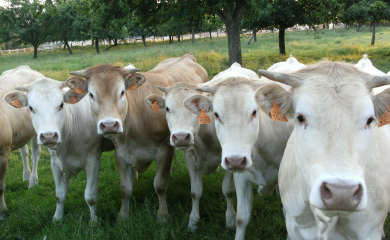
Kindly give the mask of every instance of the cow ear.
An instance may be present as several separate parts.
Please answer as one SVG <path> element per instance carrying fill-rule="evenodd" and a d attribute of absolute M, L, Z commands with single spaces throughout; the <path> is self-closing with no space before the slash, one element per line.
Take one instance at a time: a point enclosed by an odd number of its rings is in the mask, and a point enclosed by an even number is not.
<path fill-rule="evenodd" d="M 28 106 L 28 102 L 26 94 L 17 91 L 13 91 L 4 96 L 4 99 L 7 103 L 16 108 L 19 108 Z"/>
<path fill-rule="evenodd" d="M 69 78 L 66 82 L 65 85 L 74 91 L 79 94 L 81 94 L 85 95 L 88 91 L 88 83 L 83 78 L 79 77 L 71 77 L 73 78 Z"/>
<path fill-rule="evenodd" d="M 271 110 L 274 108 L 275 104 L 278 106 L 281 114 L 291 118 L 293 117 L 293 108 L 292 104 L 291 93 L 287 92 L 284 88 L 276 84 L 267 84 L 258 89 L 255 93 L 255 100 L 258 105 L 266 114 L 270 116 Z"/>
<path fill-rule="evenodd" d="M 76 92 L 72 90 L 68 90 L 68 91 L 64 93 L 64 102 L 70 104 L 74 104 L 80 101 L 86 94 L 81 94 Z"/>
<path fill-rule="evenodd" d="M 160 111 L 156 109 L 164 109 L 165 107 L 165 99 L 160 96 L 154 94 L 152 95 L 148 95 L 150 96 L 146 97 L 144 101 L 146 105 L 152 109 L 153 110 L 157 112 L 157 111 L 159 112 Z"/>
<path fill-rule="evenodd" d="M 389 111 L 390 105 L 390 88 L 389 88 L 374 96 L 373 99 L 374 109 L 376 118 L 379 119 L 383 116 L 383 114 Z"/>
<path fill-rule="evenodd" d="M 184 106 L 190 111 L 197 115 L 200 115 L 201 113 L 201 109 L 202 109 L 206 112 L 212 111 L 212 105 L 209 99 L 209 98 L 199 94 L 192 96 L 184 100 Z"/>
<path fill-rule="evenodd" d="M 128 75 L 125 80 L 125 88 L 131 90 L 137 89 L 139 87 L 144 83 L 145 83 L 146 79 L 143 75 L 138 73 L 133 73 L 135 74 Z"/>

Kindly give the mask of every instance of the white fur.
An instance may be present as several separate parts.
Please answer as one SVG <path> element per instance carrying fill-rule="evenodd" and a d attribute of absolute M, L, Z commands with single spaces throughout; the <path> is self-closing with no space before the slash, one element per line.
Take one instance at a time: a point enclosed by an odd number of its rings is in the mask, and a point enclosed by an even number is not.
<path fill-rule="evenodd" d="M 382 76 L 386 75 L 385 73 L 379 70 L 375 67 L 373 66 L 372 62 L 368 59 L 368 55 L 366 54 L 364 54 L 362 59 L 358 61 L 358 63 L 354 65 L 358 68 L 358 69 L 364 72 L 369 74 L 378 76 Z M 389 87 L 390 86 L 386 85 L 384 86 L 383 86 L 375 88 L 372 90 L 374 94 L 377 94 L 381 92 Z M 388 75 L 390 73 L 389 71 Z"/>

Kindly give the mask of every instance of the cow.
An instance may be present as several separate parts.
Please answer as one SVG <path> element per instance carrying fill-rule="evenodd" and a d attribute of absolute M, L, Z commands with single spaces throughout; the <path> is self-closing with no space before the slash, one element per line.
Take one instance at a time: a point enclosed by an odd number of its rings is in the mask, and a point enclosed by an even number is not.
<path fill-rule="evenodd" d="M 264 113 L 269 114 L 275 103 L 280 106 L 279 113 L 295 126 L 288 141 L 279 170 L 279 189 L 283 205 L 286 211 L 286 226 L 290 239 L 381 239 L 384 224 L 390 204 L 390 192 L 387 188 L 390 184 L 390 157 L 389 153 L 390 135 L 389 122 L 390 89 L 387 89 L 376 95 L 372 94 L 371 89 L 390 83 L 390 76 L 376 76 L 364 73 L 351 64 L 347 63 L 324 61 L 291 74 L 282 74 L 259 69 L 260 74 L 268 78 L 291 86 L 293 90 L 288 92 L 276 84 L 268 84 L 258 89 L 255 95 L 255 100 Z"/>
<path fill-rule="evenodd" d="M 256 89 L 270 81 L 266 79 L 261 79 L 251 70 L 243 68 L 236 62 L 224 73 L 219 74 L 224 77 L 216 81 L 212 80 L 197 87 L 196 90 L 212 94 L 209 98 L 200 94 L 195 95 L 185 100 L 187 108 L 198 116 L 202 109 L 206 112 L 212 112 L 216 120 L 214 121 L 217 136 L 222 148 L 221 166 L 225 169 L 234 172 L 233 176 L 237 197 L 236 235 L 235 239 L 244 239 L 245 231 L 250 219 L 253 195 L 252 190 L 252 184 L 259 185 L 258 192 L 263 196 L 269 196 L 276 187 L 279 164 L 282 157 L 285 145 L 292 130 L 292 123 L 278 122 L 272 120 L 264 113 L 260 111 L 254 100 L 254 96 Z M 284 68 L 280 66 L 278 70 L 283 72 Z M 290 61 L 284 64 L 289 66 Z M 298 65 L 297 69 L 302 66 Z"/>
<path fill-rule="evenodd" d="M 29 187 L 35 186 L 38 182 L 37 166 L 40 154 L 40 149 L 36 141 L 34 129 L 32 125 L 31 119 L 27 110 L 19 111 L 7 104 L 9 100 L 4 95 L 16 87 L 25 85 L 39 79 L 44 78 L 44 76 L 38 72 L 33 70 L 28 66 L 20 66 L 14 69 L 8 70 L 0 75 L 0 82 L 1 86 L 0 95 L 0 131 L 1 135 L 0 140 L 0 220 L 4 218 L 5 213 L 7 209 L 4 199 L 5 183 L 5 178 L 8 165 L 8 160 L 9 154 L 12 150 L 19 149 L 22 157 L 24 169 L 23 172 L 23 180 L 30 178 Z M 31 158 L 33 162 L 32 174 L 30 175 L 30 169 L 28 163 L 28 148 L 26 144 L 31 140 L 31 146 L 32 154 Z"/>
<path fill-rule="evenodd" d="M 366 54 L 364 54 L 362 59 L 358 61 L 358 63 L 354 65 L 361 71 L 366 73 L 378 76 L 382 76 L 386 75 L 385 73 L 377 69 L 377 68 L 373 66 L 372 62 L 368 59 L 368 55 Z M 380 86 L 382 87 L 374 88 L 373 90 L 374 94 L 377 94 L 389 87 L 387 86 Z"/>
<path fill-rule="evenodd" d="M 196 225 L 200 218 L 199 209 L 199 201 L 202 195 L 203 186 L 202 185 L 202 174 L 209 175 L 213 173 L 219 166 L 221 162 L 221 147 L 217 138 L 213 122 L 214 118 L 212 112 L 205 112 L 210 120 L 206 122 L 199 121 L 196 115 L 189 111 L 185 106 L 184 100 L 196 94 L 200 94 L 195 89 L 196 85 L 180 82 L 173 86 L 169 87 L 157 87 L 166 94 L 164 97 L 155 94 L 148 96 L 145 100 L 146 105 L 153 109 L 153 103 L 156 102 L 158 107 L 165 112 L 170 132 L 170 144 L 180 150 L 184 150 L 186 164 L 190 175 L 191 183 L 192 209 L 189 219 L 188 227 L 191 231 L 195 231 L 197 227 Z M 226 220 L 226 226 L 230 228 L 235 226 L 235 214 L 233 204 L 234 189 L 232 172 L 226 171 L 222 186 L 223 193 L 227 201 Z"/>
<path fill-rule="evenodd" d="M 42 145 L 48 148 L 51 156 L 51 166 L 55 183 L 57 205 L 53 220 L 61 220 L 64 215 L 64 203 L 67 193 L 70 178 L 77 175 L 83 169 L 85 170 L 87 182 L 85 192 L 85 199 L 90 209 L 91 221 L 97 221 L 96 211 L 101 153 L 106 146 L 109 150 L 109 143 L 105 145 L 101 136 L 98 135 L 96 125 L 91 112 L 90 102 L 80 94 L 76 93 L 65 86 L 65 82 L 62 82 L 48 78 L 44 78 L 36 81 L 25 86 L 16 88 L 18 91 L 7 93 L 6 98 L 12 100 L 7 103 L 17 102 L 21 103 L 17 107 L 23 110 L 29 108 L 30 113 L 33 125 L 38 137 L 38 144 Z"/>
<path fill-rule="evenodd" d="M 158 220 L 163 222 L 168 220 L 169 216 L 166 204 L 166 194 L 169 175 L 174 154 L 174 149 L 169 143 L 170 134 L 165 116 L 150 110 L 145 107 L 144 99 L 151 94 L 161 94 L 157 86 L 167 87 L 181 81 L 191 83 L 208 80 L 208 75 L 204 68 L 197 64 L 192 54 L 188 54 L 181 57 L 168 59 L 160 63 L 152 70 L 142 73 L 136 73 L 140 69 L 130 68 L 125 68 L 108 64 L 99 65 L 88 69 L 70 73 L 76 76 L 67 80 L 66 85 L 75 91 L 84 95 L 88 94 L 92 112 L 99 134 L 112 140 L 116 148 L 115 156 L 120 176 L 120 186 L 122 194 L 122 204 L 119 217 L 126 218 L 129 214 L 129 200 L 133 190 L 133 184 L 136 179 L 137 174 L 145 171 L 155 158 L 157 165 L 157 171 L 154 181 L 154 187 L 159 199 Z"/>

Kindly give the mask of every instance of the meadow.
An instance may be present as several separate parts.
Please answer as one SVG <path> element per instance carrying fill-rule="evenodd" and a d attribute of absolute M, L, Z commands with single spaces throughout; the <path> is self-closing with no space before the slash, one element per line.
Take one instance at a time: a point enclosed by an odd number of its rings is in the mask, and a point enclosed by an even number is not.
<path fill-rule="evenodd" d="M 81 172 L 77 177 L 71 179 L 65 206 L 65 218 L 57 223 L 52 221 L 56 205 L 54 182 L 50 167 L 50 158 L 47 149 L 43 148 L 38 170 L 40 184 L 28 190 L 28 183 L 22 181 L 22 163 L 18 151 L 14 151 L 10 155 L 6 181 L 5 199 L 8 209 L 8 215 L 0 224 L 0 239 L 188 239 L 234 239 L 235 231 L 225 229 L 226 202 L 221 189 L 223 171 L 219 170 L 214 174 L 203 177 L 204 190 L 200 203 L 200 212 L 201 216 L 197 232 L 193 233 L 186 230 L 191 207 L 190 182 L 182 152 L 178 151 L 174 161 L 167 194 L 167 202 L 171 220 L 166 224 L 158 224 L 156 219 L 158 199 L 153 187 L 153 180 L 157 166 L 153 163 L 145 173 L 139 174 L 138 182 L 134 184 L 134 189 L 130 204 L 130 218 L 122 220 L 118 217 L 121 201 L 119 178 L 113 152 L 103 153 L 99 183 L 98 223 L 89 223 L 89 209 L 84 199 L 84 191 L 86 182 L 85 173 Z M 0 56 L 0 72 L 22 65 L 28 65 L 32 68 L 51 78 L 63 81 L 70 77 L 69 72 L 84 69 L 102 63 L 110 63 L 122 66 L 132 63 L 143 71 L 147 71 L 166 58 L 181 56 L 189 52 L 194 53 L 198 62 L 208 71 L 210 78 L 228 67 L 227 39 L 220 37 L 211 40 L 207 38 L 197 39 L 196 44 L 192 45 L 190 40 L 169 44 L 165 42 L 150 42 L 146 49 L 139 43 L 122 45 L 112 48 L 97 55 L 92 46 L 75 48 L 72 56 L 65 49 L 49 52 L 39 52 L 38 59 L 33 59 L 32 54 L 22 54 L 6 56 Z M 371 33 L 368 28 L 362 28 L 359 33 L 354 29 L 321 30 L 316 38 L 312 32 L 300 31 L 286 33 L 286 56 L 279 56 L 278 51 L 278 33 L 258 34 L 258 41 L 247 45 L 249 36 L 243 35 L 241 39 L 243 56 L 243 66 L 253 70 L 266 69 L 276 62 L 285 61 L 290 53 L 304 64 L 310 64 L 323 59 L 356 63 L 366 52 L 376 68 L 386 73 L 390 70 L 390 27 L 378 27 L 377 31 L 376 46 L 370 46 Z M 286 239 L 287 235 L 280 198 L 276 193 L 267 198 L 260 197 L 254 187 L 254 196 L 251 220 L 246 231 L 246 239 Z M 385 234 L 390 237 L 390 223 L 388 219 L 385 226 Z"/>

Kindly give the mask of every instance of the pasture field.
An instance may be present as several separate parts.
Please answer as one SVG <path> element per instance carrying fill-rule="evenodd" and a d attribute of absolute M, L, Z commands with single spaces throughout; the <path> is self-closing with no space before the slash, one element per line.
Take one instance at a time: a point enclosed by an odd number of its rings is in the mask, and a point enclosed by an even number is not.
<path fill-rule="evenodd" d="M 15 151 L 10 154 L 6 182 L 5 199 L 8 209 L 8 215 L 0 224 L 0 239 L 67 239 L 234 239 L 235 231 L 225 229 L 225 217 L 226 203 L 221 188 L 223 169 L 203 179 L 204 190 L 200 203 L 201 218 L 196 233 L 187 232 L 186 228 L 191 207 L 190 182 L 182 152 L 178 151 L 175 158 L 168 188 L 167 199 L 170 221 L 166 224 L 158 224 L 156 220 L 158 199 L 153 187 L 153 179 L 156 172 L 156 166 L 154 162 L 145 173 L 139 174 L 138 182 L 134 184 L 134 189 L 130 204 L 130 218 L 123 220 L 118 217 L 121 204 L 121 195 L 119 185 L 119 174 L 116 167 L 113 152 L 103 153 L 99 183 L 98 223 L 89 223 L 89 209 L 84 199 L 84 191 L 86 182 L 85 173 L 81 172 L 77 177 L 71 179 L 65 206 L 65 218 L 59 222 L 52 221 L 56 205 L 54 182 L 50 166 L 50 158 L 47 149 L 43 148 L 38 170 L 40 184 L 28 190 L 28 183 L 22 181 L 22 164 L 19 153 Z M 72 56 L 66 51 L 60 50 L 53 52 L 39 52 L 38 59 L 33 59 L 32 54 L 23 54 L 7 56 L 0 56 L 0 72 L 25 64 L 51 78 L 64 81 L 70 76 L 68 72 L 87 68 L 102 63 L 109 63 L 124 66 L 130 62 L 143 71 L 151 70 L 157 63 L 170 57 L 177 57 L 193 51 L 198 62 L 208 71 L 210 78 L 228 67 L 227 38 L 217 38 L 211 39 L 203 38 L 192 45 L 190 41 L 170 44 L 161 42 L 149 43 L 149 47 L 143 48 L 142 43 L 122 45 L 105 51 L 101 47 L 101 54 L 97 55 L 93 47 L 75 48 Z M 322 59 L 339 60 L 356 63 L 366 52 L 376 68 L 386 73 L 390 70 L 390 28 L 378 27 L 377 31 L 376 46 L 370 47 L 371 32 L 367 29 L 363 29 L 359 32 L 353 29 L 320 30 L 317 39 L 311 31 L 286 32 L 286 53 L 294 55 L 301 63 L 310 64 Z M 280 198 L 274 193 L 271 197 L 265 198 L 259 196 L 255 187 L 252 214 L 246 233 L 246 239 L 286 239 L 286 231 Z M 261 68 L 266 69 L 276 62 L 284 61 L 288 56 L 278 56 L 278 33 L 258 34 L 258 41 L 247 45 L 248 36 L 242 36 L 243 66 L 254 70 Z M 390 223 L 388 219 L 385 228 L 386 235 L 390 237 Z"/>

